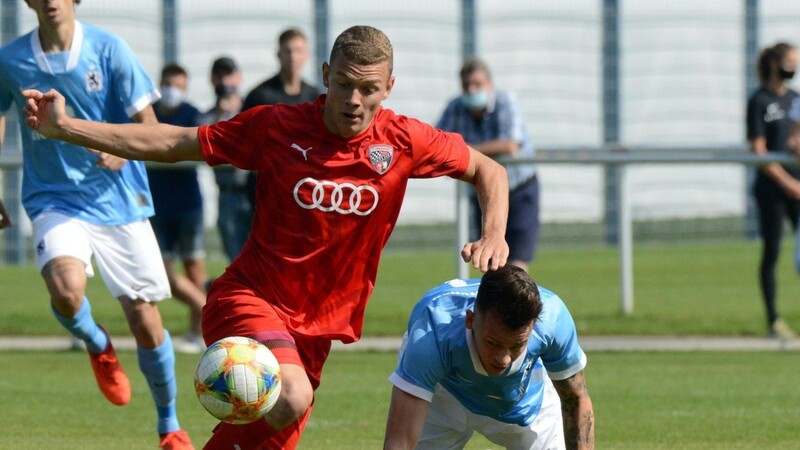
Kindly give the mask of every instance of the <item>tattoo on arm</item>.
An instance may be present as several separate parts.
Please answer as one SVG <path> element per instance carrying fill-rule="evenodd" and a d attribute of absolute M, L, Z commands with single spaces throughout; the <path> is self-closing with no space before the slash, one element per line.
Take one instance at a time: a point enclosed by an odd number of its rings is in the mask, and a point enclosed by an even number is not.
<path fill-rule="evenodd" d="M 580 372 L 565 380 L 553 381 L 560 398 L 562 411 L 565 441 L 567 449 L 588 448 L 594 448 L 594 418 L 592 404 L 586 387 L 584 373 Z"/>

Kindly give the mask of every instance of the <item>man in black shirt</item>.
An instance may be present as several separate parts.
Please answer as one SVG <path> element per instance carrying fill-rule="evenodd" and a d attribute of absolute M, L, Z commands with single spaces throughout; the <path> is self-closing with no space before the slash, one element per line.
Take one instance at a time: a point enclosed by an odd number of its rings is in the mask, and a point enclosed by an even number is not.
<path fill-rule="evenodd" d="M 294 104 L 314 101 L 319 94 L 317 88 L 307 83 L 302 79 L 301 72 L 308 58 L 308 47 L 307 38 L 303 32 L 296 28 L 288 28 L 281 33 L 278 38 L 279 48 L 277 55 L 280 64 L 280 68 L 277 74 L 256 86 L 246 97 L 243 106 L 243 111 L 259 105 L 272 105 L 280 103 Z M 247 179 L 247 191 L 251 206 L 255 207 L 255 198 L 256 172 L 249 172 Z"/>
<path fill-rule="evenodd" d="M 258 105 L 272 105 L 280 103 L 293 104 L 313 101 L 319 93 L 317 88 L 302 80 L 301 71 L 308 58 L 308 51 L 307 38 L 303 32 L 295 28 L 289 28 L 281 33 L 278 40 L 279 48 L 277 55 L 280 65 L 279 72 L 254 88 L 247 96 L 244 103 L 243 111 Z"/>

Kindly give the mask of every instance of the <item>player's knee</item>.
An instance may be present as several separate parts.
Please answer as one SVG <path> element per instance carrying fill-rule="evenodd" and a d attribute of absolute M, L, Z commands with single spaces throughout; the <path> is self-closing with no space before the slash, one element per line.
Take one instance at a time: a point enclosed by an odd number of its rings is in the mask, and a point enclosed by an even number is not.
<path fill-rule="evenodd" d="M 140 300 L 132 300 L 125 296 L 119 298 L 120 305 L 123 307 L 130 331 L 136 340 L 137 345 L 150 349 L 156 348 L 162 344 L 165 338 L 165 333 L 157 306 L 153 303 Z"/>
<path fill-rule="evenodd" d="M 45 282 L 53 304 L 60 313 L 70 317 L 69 311 L 75 312 L 81 305 L 85 292 L 86 282 L 85 267 L 81 261 L 70 257 L 58 257 L 47 263 L 42 270 L 41 274 Z"/>
<path fill-rule="evenodd" d="M 313 389 L 307 378 L 304 376 L 299 379 L 289 379 L 283 377 L 280 397 L 276 404 L 267 416 L 267 421 L 274 429 L 282 429 L 303 416 L 311 405 L 314 397 Z"/>

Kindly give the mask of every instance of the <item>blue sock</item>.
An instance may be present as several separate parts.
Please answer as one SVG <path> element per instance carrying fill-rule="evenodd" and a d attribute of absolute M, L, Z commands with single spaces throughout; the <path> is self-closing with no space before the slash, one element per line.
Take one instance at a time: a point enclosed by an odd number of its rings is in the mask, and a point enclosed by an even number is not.
<path fill-rule="evenodd" d="M 177 386 L 175 376 L 175 358 L 169 331 L 165 330 L 165 341 L 158 347 L 154 349 L 148 349 L 138 346 L 137 353 L 140 368 L 146 379 L 156 406 L 158 417 L 157 429 L 159 434 L 165 434 L 180 429 L 176 413 L 176 402 Z"/>
<path fill-rule="evenodd" d="M 88 350 L 93 353 L 100 353 L 104 351 L 108 344 L 108 337 L 98 326 L 94 320 L 91 313 L 91 307 L 88 298 L 84 297 L 81 307 L 77 312 L 74 317 L 69 318 L 61 315 L 51 304 L 52 311 L 58 322 L 74 336 L 82 340 L 86 343 Z"/>

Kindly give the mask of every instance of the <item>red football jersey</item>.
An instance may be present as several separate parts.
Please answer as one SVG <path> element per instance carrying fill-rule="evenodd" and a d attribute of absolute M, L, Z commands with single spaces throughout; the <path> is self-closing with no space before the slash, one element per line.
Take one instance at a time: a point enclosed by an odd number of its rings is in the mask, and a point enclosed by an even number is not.
<path fill-rule="evenodd" d="M 328 131 L 323 122 L 324 94 L 313 103 L 255 107 L 229 120 L 199 128 L 199 138 L 204 156 L 211 166 L 228 163 L 240 168 L 259 171 L 256 193 L 256 209 L 250 237 L 239 256 L 230 266 L 226 275 L 234 276 L 275 307 L 290 329 L 304 335 L 323 336 L 351 343 L 360 337 L 366 303 L 374 287 L 380 256 L 397 220 L 409 178 L 426 178 L 446 175 L 457 178 L 465 174 L 469 161 L 469 149 L 459 135 L 440 131 L 424 123 L 381 108 L 366 131 L 347 140 Z"/>

